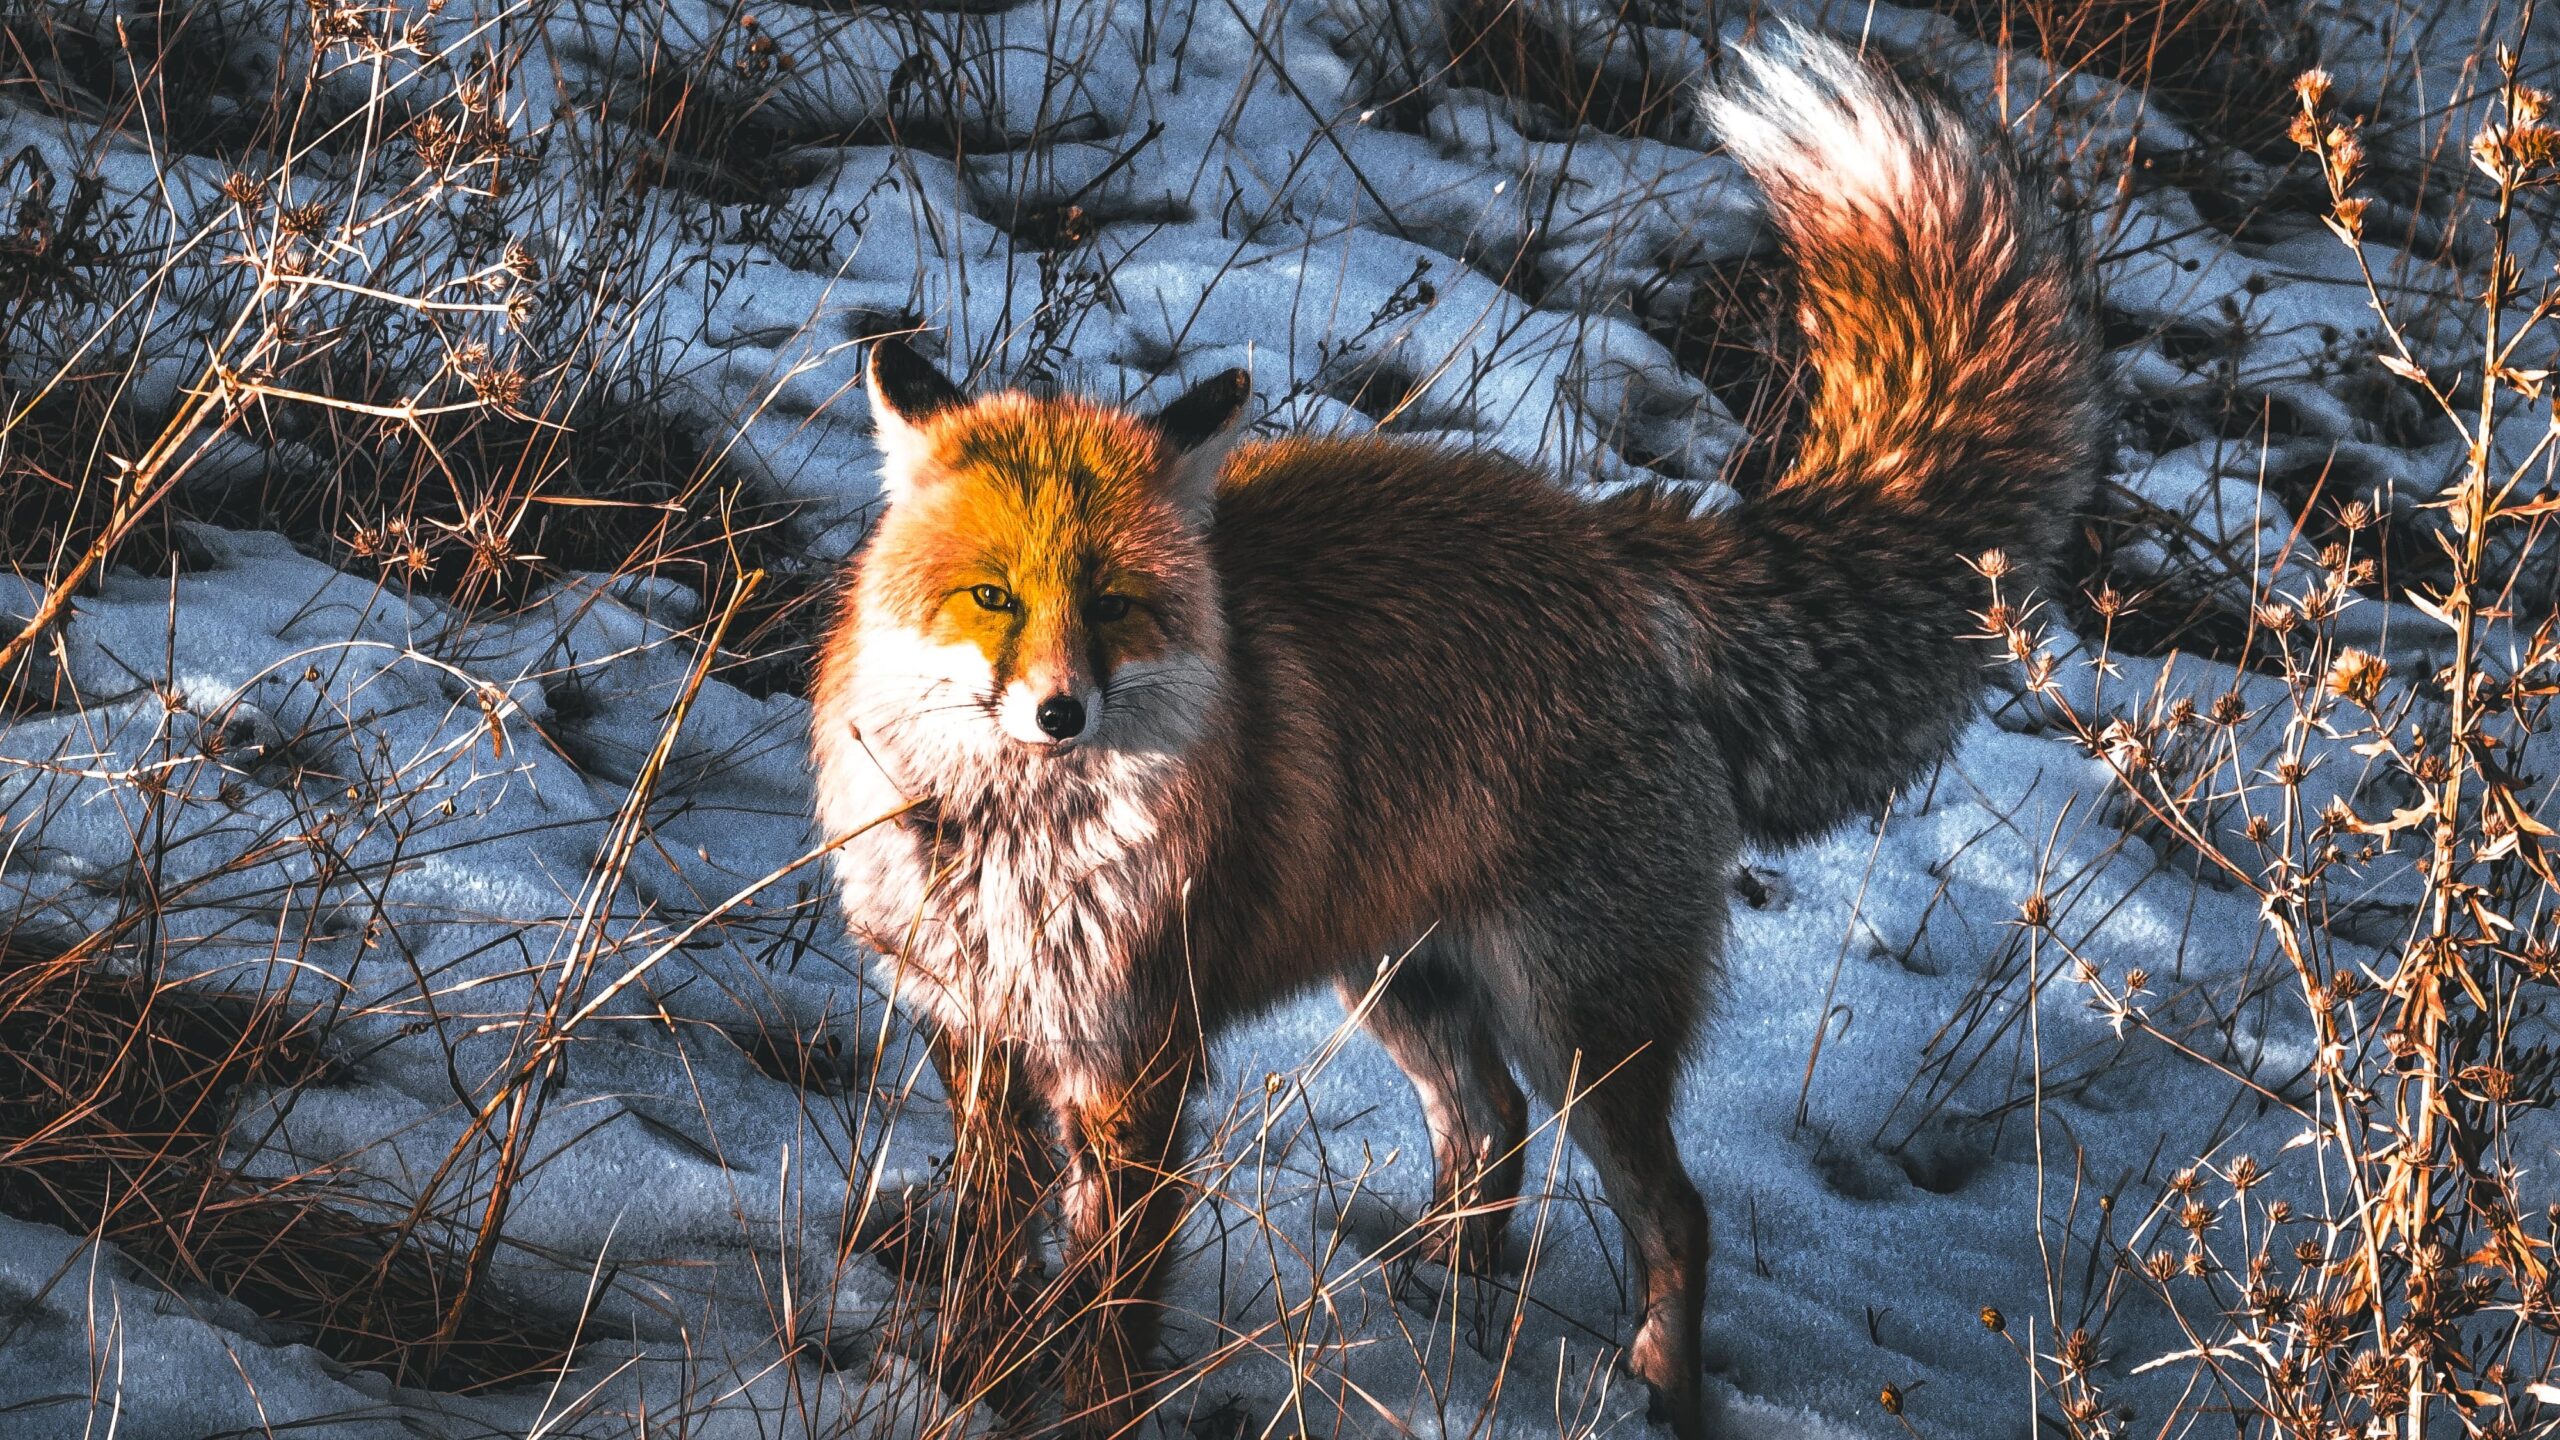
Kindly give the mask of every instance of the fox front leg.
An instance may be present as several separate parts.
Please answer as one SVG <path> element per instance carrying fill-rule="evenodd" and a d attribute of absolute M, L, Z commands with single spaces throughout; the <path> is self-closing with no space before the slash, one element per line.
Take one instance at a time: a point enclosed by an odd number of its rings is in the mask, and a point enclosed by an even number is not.
<path fill-rule="evenodd" d="M 1164 1268 L 1188 1203 L 1180 1122 L 1184 1092 L 1199 1067 L 1188 1063 L 1163 1066 L 1095 1101 L 1064 1105 L 1061 1118 L 1071 1158 L 1065 1191 L 1071 1293 L 1088 1302 L 1071 1310 L 1077 1334 L 1066 1362 L 1063 1388 L 1070 1431 L 1100 1440 L 1125 1433 L 1151 1409 L 1152 1364 L 1161 1326 L 1160 1297 Z"/>
<path fill-rule="evenodd" d="M 984 1399 L 1009 1418 L 1020 1418 L 1038 1398 L 1033 1361 L 1041 1338 L 1025 1303 L 1035 1286 L 1037 1262 L 1032 1230 L 1041 1202 L 1058 1182 L 1056 1160 L 1027 1059 L 1018 1046 L 987 1035 L 945 1030 L 931 1039 L 932 1059 L 949 1101 L 954 1147 L 950 1174 L 951 1218 L 931 1276 L 943 1296 L 942 1323 L 935 1348 L 936 1369 L 945 1392 L 961 1399 Z"/>

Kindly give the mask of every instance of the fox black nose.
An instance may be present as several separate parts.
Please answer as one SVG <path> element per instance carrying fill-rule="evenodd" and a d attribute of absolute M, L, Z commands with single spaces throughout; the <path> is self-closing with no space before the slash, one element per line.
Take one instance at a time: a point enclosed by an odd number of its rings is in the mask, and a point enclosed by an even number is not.
<path fill-rule="evenodd" d="M 1087 718 L 1085 708 L 1081 701 L 1071 696 L 1055 696 L 1041 703 L 1035 714 L 1036 722 L 1043 733 L 1055 739 L 1062 740 L 1072 739 L 1083 731 Z"/>

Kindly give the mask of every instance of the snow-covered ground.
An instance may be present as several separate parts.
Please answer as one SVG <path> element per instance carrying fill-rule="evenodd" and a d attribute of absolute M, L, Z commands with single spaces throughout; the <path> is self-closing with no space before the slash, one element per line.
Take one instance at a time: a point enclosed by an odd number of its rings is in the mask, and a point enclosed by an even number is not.
<path fill-rule="evenodd" d="M 257 531 L 202 528 L 175 575 L 114 570 L 78 601 L 50 664 L 71 699 L 0 726 L 0 911 L 21 937 L 77 936 L 156 898 L 165 975 L 206 991 L 283 997 L 320 1018 L 329 1076 L 245 1107 L 234 1155 L 249 1175 L 328 1174 L 347 1204 L 477 1215 L 497 1148 L 470 1128 L 545 1006 L 584 1007 L 542 1101 L 493 1272 L 508 1301 L 584 1341 L 559 1372 L 468 1396 L 399 1389 L 296 1343 L 292 1320 L 152 1281 L 110 1246 L 0 1215 L 0 1436 L 918 1433 L 944 1410 L 891 1332 L 910 1305 L 893 1273 L 852 1243 L 948 1146 L 915 1040 L 869 985 L 813 865 L 802 701 L 691 678 L 719 600 L 661 580 L 572 579 L 527 608 L 451 605 Z M 1158 401 L 1219 368 L 1251 366 L 1263 425 L 1437 432 L 1542 458 L 1578 484 L 1658 474 L 1713 487 L 1739 427 L 1659 339 L 1704 267 L 1742 262 L 1760 245 L 1755 197 L 1693 124 L 1641 138 L 1542 126 L 1430 69 L 1430 7 L 1385 0 L 1039 0 L 973 13 L 713 3 L 481 5 L 357 12 L 383 36 L 418 22 L 428 50 L 519 47 L 492 109 L 521 143 L 496 214 L 547 277 L 639 240 L 611 361 L 712 437 L 755 500 L 793 503 L 790 545 L 821 564 L 850 549 L 876 496 L 857 340 L 922 320 L 954 370 Z M 2125 830 L 2096 760 L 1999 692 L 1948 763 L 1874 823 L 1753 864 L 1739 881 L 1729 984 L 1682 1094 L 1681 1143 L 1717 1217 L 1706 1357 L 1733 1437 L 2026 1436 L 2037 1424 L 2024 1347 L 2103 1314 L 2101 1368 L 2120 1376 L 2186 1342 L 2150 1301 L 2109 1302 L 2119 1249 L 2184 1243 L 2153 1216 L 2171 1173 L 2246 1153 L 2274 1165 L 2302 1124 L 2204 1061 L 2281 1081 L 2307 1060 L 2270 1006 L 2255 904 Z M 1637 1433 L 1643 1399 L 1608 1369 L 1627 1324 L 1614 1229 L 1580 1160 L 1541 1137 L 1508 1280 L 1480 1285 L 1377 1259 L 1428 1190 L 1423 1123 L 1398 1073 L 1323 995 L 1231 1037 L 1203 1121 L 1225 1144 L 1175 1282 L 1174 1357 L 1230 1354 L 1166 1412 L 1193 1435 Z M 2130 395 L 2173 417 L 2237 392 L 2249 425 L 2129 427 L 2118 481 L 2230 555 L 2282 555 L 2297 519 L 2259 477 L 2337 466 L 2337 489 L 2429 494 L 2456 462 L 2450 435 L 2390 422 L 2363 367 L 2373 322 L 2350 258 L 2268 171 L 2091 75 L 2060 82 L 1916 9 L 1775 3 L 1662 15 L 1642 34 L 1658 75 L 1701 72 L 1711 44 L 1785 15 L 1857 36 L 2073 153 Z M 64 176 L 94 170 L 154 245 L 185 250 L 149 295 L 131 405 L 166 414 L 243 301 L 222 178 L 243 163 L 131 125 L 115 135 L 0 97 L 0 146 Z M 671 54 L 729 59 L 774 134 L 872 140 L 783 149 L 772 204 L 723 204 L 585 167 L 622 123 L 594 101 Z M 2463 62 L 2512 16 L 2405 0 L 2324 0 L 2308 16 L 2343 96 L 2405 158 L 2477 116 Z M 2073 690 L 2096 710 L 2240 688 L 2271 715 L 2282 687 L 2207 662 L 2138 660 Z M 283 163 L 280 197 L 357 215 L 384 186 L 336 150 Z M 2148 1008 L 2194 1055 L 2109 1024 L 2076 961 L 2149 975 Z M 311 453 L 224 445 L 188 484 L 308 483 Z M 2174 182 L 2123 178 L 2127 159 L 2278 197 L 2245 228 Z M 411 53 L 374 66 L 345 50 L 332 93 L 443 83 Z M 1072 202 L 1094 238 L 1046 258 L 1006 233 Z M 961 143 L 878 144 L 932 90 Z M 2351 609 L 2348 631 L 2397 646 L 2424 632 L 2391 604 Z M 2414 294 L 2452 281 L 2376 239 L 2375 263 Z M 2124 576 L 2181 564 L 2168 540 L 2118 553 Z M 0 574 L 0 618 L 34 614 L 40 588 Z M 2112 1392 L 2158 1415 L 2175 1371 Z M 1552 22 L 1604 35 L 1607 13 L 1559 3 Z M 2467 322 L 2447 311 L 2425 339 L 2459 355 Z M 2013 923 L 2030 894 L 2051 897 L 2049 934 Z M 803 1046 L 827 1058 L 813 1076 L 773 1058 Z M 621 823 L 645 772 L 644 827 Z M 118 6 L 65 6 L 102 29 Z"/>

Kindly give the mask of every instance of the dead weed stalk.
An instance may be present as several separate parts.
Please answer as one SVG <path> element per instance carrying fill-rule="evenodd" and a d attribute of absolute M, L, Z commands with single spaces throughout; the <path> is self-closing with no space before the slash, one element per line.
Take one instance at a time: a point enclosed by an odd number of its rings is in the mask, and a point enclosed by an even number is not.
<path fill-rule="evenodd" d="M 2529 278 L 2512 240 L 2519 199 L 2560 179 L 2560 133 L 2549 125 L 2551 98 L 2519 80 L 2516 54 L 2500 49 L 2495 111 L 2471 146 L 2485 186 L 2474 202 L 2487 253 L 2471 291 L 2479 315 L 2467 364 L 2428 352 L 2395 315 L 2396 294 L 2364 269 L 2367 294 L 2384 321 L 2382 363 L 2464 438 L 2469 461 L 2430 505 L 2448 580 L 2404 595 L 2423 637 L 2397 636 L 2397 661 L 2338 634 L 2375 564 L 2358 546 L 2376 521 L 2372 497 L 2334 496 L 2338 539 L 2261 575 L 2250 621 L 2261 672 L 2281 677 L 2284 697 L 2255 732 L 2247 693 L 2139 695 L 2113 719 L 2066 694 L 2065 665 L 2090 665 L 2102 695 L 2114 668 L 2105 644 L 2077 659 L 2049 649 L 2029 610 L 2002 598 L 2000 558 L 1983 560 L 1994 598 L 1981 619 L 2058 722 L 2113 773 L 2130 825 L 2255 901 L 2295 1001 L 2283 1023 L 2310 1062 L 2291 1079 L 2188 1050 L 2303 1126 L 2281 1156 L 2205 1156 L 2171 1176 L 2149 1211 L 2113 1224 L 2108 1309 L 2138 1289 L 2171 1314 L 2188 1343 L 2132 1367 L 2187 1377 L 2174 1413 L 2140 1420 L 2115 1405 L 2094 1327 L 2054 1313 L 2045 1346 L 2023 1342 L 1986 1311 L 2032 1369 L 2057 1429 L 2079 1438 L 2174 1434 L 2215 1414 L 2245 1435 L 2304 1440 L 2560 1434 L 2560 1302 L 2553 1248 L 2560 1207 L 2525 1140 L 2529 1118 L 2560 1105 L 2560 1053 L 2549 1021 L 2560 956 L 2560 883 L 2544 809 L 2551 697 L 2560 693 L 2560 619 L 2550 597 L 2519 577 L 2548 517 L 2558 511 L 2547 323 L 2560 308 L 2560 286 Z M 2292 138 L 2317 161 L 2329 193 L 2328 228 L 2364 262 L 2360 122 L 2335 110 L 2328 76 L 2314 69 L 2295 81 Z M 2143 970 L 2111 975 L 2083 959 L 2071 967 L 2097 1009 L 2120 1028 L 2174 1043 Z M 2022 923 L 2068 957 L 2037 896 Z"/>

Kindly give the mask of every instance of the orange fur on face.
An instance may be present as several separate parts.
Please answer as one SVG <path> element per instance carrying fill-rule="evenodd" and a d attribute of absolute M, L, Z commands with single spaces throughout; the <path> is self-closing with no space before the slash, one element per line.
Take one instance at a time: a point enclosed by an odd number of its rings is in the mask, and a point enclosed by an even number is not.
<path fill-rule="evenodd" d="M 1171 456 L 1154 430 L 1125 413 L 1071 401 L 1041 402 L 1004 394 L 936 416 L 923 427 L 923 446 L 898 486 L 905 497 L 882 520 L 865 574 L 877 578 L 880 607 L 934 646 L 971 646 L 984 658 L 993 698 L 1075 696 L 1107 720 L 1111 679 L 1126 668 L 1214 645 L 1213 594 L 1200 541 L 1169 496 Z"/>

